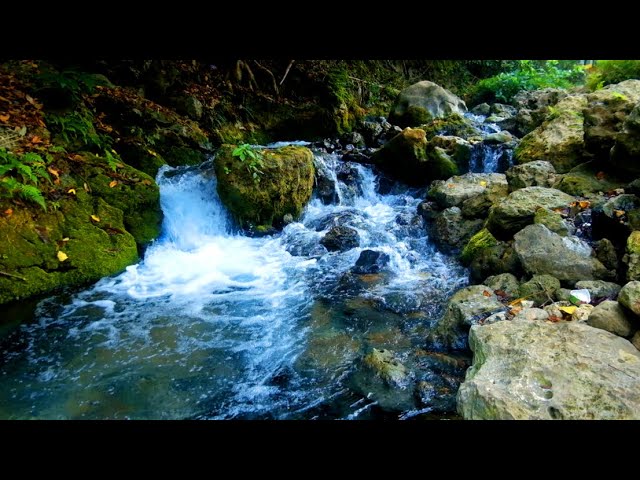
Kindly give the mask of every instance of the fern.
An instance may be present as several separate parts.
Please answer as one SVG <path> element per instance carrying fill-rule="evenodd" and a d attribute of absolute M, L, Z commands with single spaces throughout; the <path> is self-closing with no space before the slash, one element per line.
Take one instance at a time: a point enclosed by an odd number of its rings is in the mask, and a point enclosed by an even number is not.
<path fill-rule="evenodd" d="M 45 211 L 47 210 L 45 200 L 40 189 L 34 186 L 23 184 L 19 184 L 19 192 L 22 197 L 26 200 L 36 203 L 42 207 Z"/>
<path fill-rule="evenodd" d="M 0 150 L 0 193 L 3 189 L 9 197 L 19 196 L 26 200 L 39 205 L 46 211 L 46 202 L 41 190 L 38 187 L 39 180 L 43 178 L 51 182 L 50 177 L 45 168 L 45 162 L 39 155 L 32 152 L 19 156 L 2 149 Z"/>

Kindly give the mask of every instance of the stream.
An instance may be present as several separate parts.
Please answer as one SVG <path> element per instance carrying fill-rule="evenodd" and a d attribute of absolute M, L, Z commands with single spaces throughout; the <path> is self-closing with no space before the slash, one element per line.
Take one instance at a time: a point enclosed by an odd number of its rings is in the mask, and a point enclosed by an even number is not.
<path fill-rule="evenodd" d="M 340 161 L 339 155 L 316 152 L 315 166 L 336 182 L 336 200 L 326 205 L 314 195 L 298 222 L 290 223 L 278 235 L 256 238 L 244 236 L 234 227 L 216 193 L 216 180 L 209 161 L 199 167 L 163 167 L 157 175 L 164 218 L 161 237 L 149 246 L 142 261 L 116 276 L 105 278 L 85 290 L 48 297 L 38 303 L 30 319 L 4 333 L 0 340 L 0 418 L 27 419 L 413 419 L 448 418 L 455 414 L 455 393 L 469 363 L 469 352 L 433 352 L 425 342 L 426 334 L 441 314 L 449 296 L 468 282 L 467 272 L 454 257 L 439 252 L 431 242 L 423 219 L 415 213 L 426 191 L 397 185 L 382 194 L 377 173 L 367 166 Z M 375 379 L 361 359 L 374 348 L 388 350 L 406 367 L 406 383 L 391 389 Z M 319 240 L 334 224 L 354 227 L 360 235 L 360 246 L 343 252 L 327 252 Z M 379 273 L 362 275 L 351 272 L 362 251 L 368 249 L 388 254 L 388 265 Z M 471 163 L 473 171 L 496 171 L 503 152 L 492 151 Z"/>

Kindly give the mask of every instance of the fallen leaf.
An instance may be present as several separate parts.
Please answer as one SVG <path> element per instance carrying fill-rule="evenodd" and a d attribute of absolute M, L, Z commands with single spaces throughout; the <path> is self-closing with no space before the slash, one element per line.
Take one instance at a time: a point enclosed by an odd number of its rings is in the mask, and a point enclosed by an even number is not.
<path fill-rule="evenodd" d="M 61 251 L 58 251 L 57 253 L 57 257 L 60 262 L 63 262 L 68 259 L 68 255 Z"/>
<path fill-rule="evenodd" d="M 114 180 L 110 182 L 109 185 L 110 188 L 114 188 L 116 185 L 117 187 L 118 181 L 116 180 Z"/>
<path fill-rule="evenodd" d="M 150 180 L 146 179 L 141 182 L 141 183 L 145 185 L 152 185 L 153 182 Z"/>
<path fill-rule="evenodd" d="M 42 139 L 39 136 L 35 135 L 31 138 L 31 143 L 36 144 L 43 143 Z"/>
<path fill-rule="evenodd" d="M 83 184 L 84 189 L 86 192 L 90 192 L 90 190 L 86 182 L 84 182 L 84 186 Z"/>
<path fill-rule="evenodd" d="M 446 185 L 448 186 L 446 187 L 450 188 L 454 188 L 454 184 L 450 184 L 452 183 Z"/>
<path fill-rule="evenodd" d="M 67 242 L 71 239 L 68 237 L 66 237 L 62 239 L 63 242 Z"/>
<path fill-rule="evenodd" d="M 480 181 L 479 184 L 484 187 L 486 187 L 487 183 L 486 181 Z"/>
<path fill-rule="evenodd" d="M 70 189 L 66 192 L 69 194 L 77 195 L 76 194 L 76 190 L 72 188 L 73 189 Z"/>
<path fill-rule="evenodd" d="M 577 307 L 575 306 L 565 306 L 561 307 L 558 307 L 560 311 L 561 311 L 568 314 L 568 315 L 572 315 L 577 309 Z"/>
<path fill-rule="evenodd" d="M 556 323 L 562 320 L 563 319 L 559 317 L 554 315 L 550 315 L 548 318 L 550 322 Z"/>
<path fill-rule="evenodd" d="M 624 215 L 625 213 L 625 211 L 623 210 L 614 210 L 614 215 L 615 213 L 616 217 L 620 217 Z"/>
<path fill-rule="evenodd" d="M 522 311 L 522 307 L 512 307 L 509 313 L 515 316 L 516 315 Z"/>
<path fill-rule="evenodd" d="M 92 215 L 90 216 L 91 220 L 92 220 L 96 222 L 100 222 L 100 218 L 99 217 L 95 215 Z"/>
<path fill-rule="evenodd" d="M 30 104 L 35 105 L 35 101 L 31 96 L 27 94 L 28 95 L 25 95 L 26 100 L 30 103 Z"/>
<path fill-rule="evenodd" d="M 10 116 L 11 115 L 8 114 L 4 115 L 0 115 L 0 121 L 4 123 L 5 123 L 9 120 Z"/>
<path fill-rule="evenodd" d="M 522 302 L 523 299 L 524 301 L 524 298 L 518 298 L 507 304 L 510 306 L 514 306 Z"/>
<path fill-rule="evenodd" d="M 494 291 L 494 293 L 498 296 L 502 298 L 504 298 L 508 297 L 508 295 L 505 291 L 499 289 Z"/>
<path fill-rule="evenodd" d="M 48 168 L 47 166 L 47 171 L 56 177 L 56 179 L 59 179 L 59 171 L 58 171 L 54 168 L 50 166 Z"/>
<path fill-rule="evenodd" d="M 483 296 L 488 297 L 492 296 L 491 295 L 491 293 L 489 291 L 485 290 L 483 292 Z"/>
<path fill-rule="evenodd" d="M 157 156 L 157 153 L 149 149 L 147 149 L 149 154 L 155 157 Z"/>
<path fill-rule="evenodd" d="M 4 213 L 7 216 L 11 216 L 13 214 L 13 210 L 10 208 L 9 208 L 5 210 Z"/>
<path fill-rule="evenodd" d="M 598 180 L 600 180 L 604 179 L 606 175 L 605 174 L 603 171 L 600 171 L 595 175 Z"/>
<path fill-rule="evenodd" d="M 578 204 L 582 210 L 587 208 L 591 205 L 589 201 L 579 201 Z"/>

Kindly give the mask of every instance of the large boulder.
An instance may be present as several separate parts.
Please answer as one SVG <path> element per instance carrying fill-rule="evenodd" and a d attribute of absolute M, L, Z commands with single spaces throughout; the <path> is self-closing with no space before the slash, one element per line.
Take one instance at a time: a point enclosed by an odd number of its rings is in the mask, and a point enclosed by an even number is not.
<path fill-rule="evenodd" d="M 430 333 L 429 340 L 442 345 L 454 348 L 466 348 L 466 334 L 471 326 L 496 313 L 506 309 L 492 290 L 484 285 L 473 285 L 458 290 L 449 301 L 445 313 Z"/>
<path fill-rule="evenodd" d="M 633 79 L 607 86 L 590 94 L 586 98 L 588 103 L 584 109 L 584 139 L 587 149 L 598 158 L 607 159 L 612 148 L 623 130 L 625 121 L 636 105 L 640 100 L 640 80 Z M 618 161 L 616 165 L 623 163 Z"/>
<path fill-rule="evenodd" d="M 289 214 L 296 218 L 300 215 L 304 207 L 311 197 L 314 181 L 313 153 L 307 147 L 291 146 L 274 149 L 264 149 L 257 152 L 262 158 L 258 167 L 260 174 L 249 168 L 250 159 L 241 160 L 233 156 L 234 146 L 223 145 L 217 153 L 214 164 L 217 181 L 217 191 L 222 201 L 236 220 L 245 228 L 255 227 L 259 230 L 282 226 L 285 215 Z"/>
<path fill-rule="evenodd" d="M 474 353 L 474 360 L 457 394 L 458 412 L 466 419 L 640 419 L 640 352 L 627 340 L 600 329 L 594 328 L 580 322 L 509 322 L 503 321 L 489 325 L 472 327 L 469 336 L 470 346 Z"/>
<path fill-rule="evenodd" d="M 483 197 L 489 205 L 508 194 L 508 186 L 506 178 L 504 174 L 492 173 L 468 173 L 460 176 L 455 176 L 443 181 L 437 181 L 433 183 L 428 195 L 435 200 L 441 208 L 458 207 L 462 207 L 465 201 L 477 197 Z"/>
<path fill-rule="evenodd" d="M 515 190 L 532 186 L 551 187 L 555 181 L 556 175 L 555 169 L 551 163 L 547 161 L 539 160 L 513 166 L 505 172 L 507 181 L 511 190 Z"/>
<path fill-rule="evenodd" d="M 602 192 L 607 192 L 623 186 L 625 184 L 619 181 L 610 174 L 604 174 L 594 162 L 587 162 L 573 168 L 567 173 L 556 176 L 556 182 L 553 187 L 568 194 L 578 196 L 591 196 L 595 193 Z"/>
<path fill-rule="evenodd" d="M 465 103 L 459 98 L 447 90 L 432 82 L 428 81 L 421 81 L 410 86 L 401 91 L 393 107 L 389 116 L 389 121 L 393 124 L 403 127 L 412 126 L 416 126 L 429 121 L 435 118 L 441 118 L 456 113 L 461 114 L 467 111 Z"/>
<path fill-rule="evenodd" d="M 529 224 L 533 223 L 536 210 L 540 207 L 551 209 L 568 207 L 575 199 L 571 196 L 555 189 L 540 187 L 527 187 L 513 192 L 501 202 L 493 206 L 490 210 L 487 227 L 497 238 L 510 238 L 513 234 Z"/>
<path fill-rule="evenodd" d="M 81 183 L 75 187 L 76 194 L 60 198 L 58 210 L 46 212 L 17 209 L 9 216 L 0 216 L 0 236 L 4 246 L 9 246 L 0 257 L 0 304 L 48 292 L 62 287 L 83 285 L 120 272 L 139 259 L 135 238 L 126 230 L 122 210 L 111 205 L 101 198 L 93 196 L 82 188 Z"/>
<path fill-rule="evenodd" d="M 560 289 L 560 281 L 551 275 L 543 274 L 541 275 L 535 275 L 528 281 L 520 285 L 519 290 L 519 297 L 525 298 L 534 302 L 534 306 L 539 306 L 552 299 L 555 295 L 556 291 Z"/>
<path fill-rule="evenodd" d="M 582 280 L 600 279 L 610 276 L 608 272 L 601 262 L 592 256 L 592 249 L 586 242 L 574 236 L 567 236 L 563 237 L 551 231 L 543 225 L 535 224 L 526 227 L 514 236 L 514 249 L 520 260 L 524 269 L 532 275 L 547 274 L 572 285 L 576 282 Z"/>
<path fill-rule="evenodd" d="M 629 337 L 635 332 L 634 323 L 630 316 L 620 305 L 617 301 L 607 300 L 594 307 L 587 320 L 587 324 L 593 327 L 602 329 L 622 337 Z"/>
<path fill-rule="evenodd" d="M 514 153 L 514 157 L 518 163 L 525 163 L 538 160 L 545 160 L 550 162 L 557 172 L 564 173 L 584 161 L 585 153 L 584 130 L 583 126 L 584 120 L 582 112 L 587 103 L 585 96 L 573 95 L 565 98 L 556 105 L 552 114 L 548 116 L 544 123 L 523 137 Z"/>
<path fill-rule="evenodd" d="M 411 185 L 423 185 L 434 179 L 447 178 L 458 173 L 458 168 L 454 160 L 443 148 L 428 144 L 424 130 L 411 128 L 405 128 L 402 132 L 395 136 L 380 149 L 373 154 L 372 161 L 384 171 L 397 178 Z"/>
<path fill-rule="evenodd" d="M 562 236 L 566 236 L 573 232 L 572 226 L 563 218 L 561 214 L 546 208 L 538 208 L 534 216 L 534 224 L 541 224 L 546 226 L 550 230 Z"/>

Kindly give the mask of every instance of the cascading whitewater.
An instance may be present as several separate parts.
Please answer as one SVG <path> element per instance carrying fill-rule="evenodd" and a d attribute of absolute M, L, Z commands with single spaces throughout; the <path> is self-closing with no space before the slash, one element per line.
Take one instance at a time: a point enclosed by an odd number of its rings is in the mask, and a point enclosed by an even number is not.
<path fill-rule="evenodd" d="M 395 334 L 396 352 L 405 357 L 423 342 L 425 325 L 437 318 L 447 297 L 466 282 L 465 272 L 454 259 L 436 252 L 415 210 L 424 192 L 398 187 L 387 196 L 376 193 L 376 175 L 366 166 L 351 164 L 351 185 L 337 180 L 336 169 L 343 164 L 335 155 L 316 155 L 316 163 L 334 175 L 339 201 L 328 206 L 313 198 L 299 222 L 289 224 L 279 236 L 252 239 L 236 233 L 216 193 L 215 178 L 210 169 L 163 167 L 158 175 L 164 219 L 162 236 L 147 249 L 143 262 L 74 295 L 50 297 L 38 305 L 35 322 L 23 325 L 0 344 L 5 362 L 0 367 L 0 418 L 364 418 L 374 403 L 350 390 L 348 381 L 360 356 L 387 330 Z M 358 293 L 348 292 L 348 274 L 363 249 L 374 249 L 390 255 L 386 274 Z M 344 252 L 327 253 L 318 241 L 338 221 L 358 230 L 361 246 Z M 362 313 L 354 307 L 371 304 L 377 306 Z"/>

